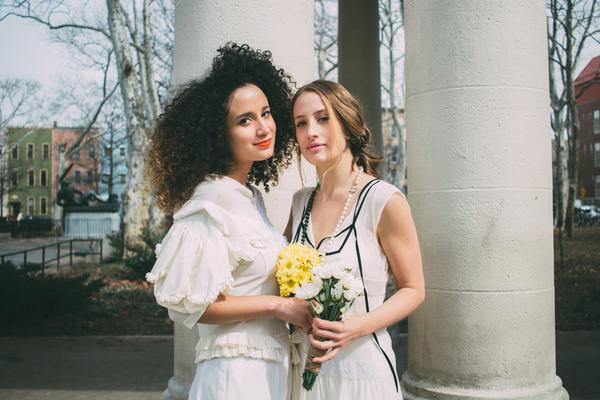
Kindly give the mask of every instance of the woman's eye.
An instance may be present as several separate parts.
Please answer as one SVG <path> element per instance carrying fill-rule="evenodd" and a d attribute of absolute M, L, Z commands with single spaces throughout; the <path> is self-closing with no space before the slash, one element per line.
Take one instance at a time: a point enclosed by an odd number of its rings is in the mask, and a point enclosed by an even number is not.
<path fill-rule="evenodd" d="M 307 124 L 303 121 L 301 121 L 297 123 L 296 126 L 298 128 L 304 127 Z"/>
<path fill-rule="evenodd" d="M 267 118 L 271 116 L 271 111 L 269 110 L 267 111 L 266 111 L 262 114 L 263 118 Z"/>
<path fill-rule="evenodd" d="M 245 117 L 247 118 L 242 118 L 239 122 L 240 125 L 246 125 L 250 122 L 250 118 L 249 118 Z"/>
<path fill-rule="evenodd" d="M 329 118 L 328 116 L 323 116 L 319 117 L 318 121 L 321 122 L 326 122 L 330 119 Z"/>

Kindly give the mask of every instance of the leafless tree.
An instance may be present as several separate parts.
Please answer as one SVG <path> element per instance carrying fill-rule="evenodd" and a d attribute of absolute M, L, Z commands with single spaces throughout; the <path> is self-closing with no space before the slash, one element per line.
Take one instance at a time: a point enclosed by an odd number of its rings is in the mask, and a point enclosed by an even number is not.
<path fill-rule="evenodd" d="M 551 122 L 554 133 L 557 170 L 555 185 L 555 191 L 557 207 L 557 216 L 556 220 L 559 236 L 562 240 L 563 224 L 568 237 L 572 237 L 573 229 L 574 206 L 578 181 L 578 159 L 580 123 L 577 112 L 576 94 L 574 88 L 575 72 L 581 57 L 581 53 L 588 39 L 595 37 L 599 32 L 596 28 L 598 17 L 598 7 L 597 0 L 547 0 L 548 14 L 548 53 L 550 66 L 549 71 L 551 103 Z M 564 180 L 564 164 L 566 159 L 567 180 Z M 566 182 L 566 205 L 564 199 L 564 188 Z M 564 155 L 565 145 L 567 153 Z"/>
<path fill-rule="evenodd" d="M 382 61 L 382 87 L 384 103 L 383 112 L 384 132 L 388 132 L 384 145 L 384 161 L 382 167 L 382 174 L 388 181 L 401 188 L 406 187 L 406 135 L 404 119 L 401 114 L 404 102 L 403 62 L 404 57 L 403 30 L 404 25 L 403 16 L 403 0 L 379 0 L 380 38 Z"/>
<path fill-rule="evenodd" d="M 337 21 L 335 13 L 337 9 L 337 1 L 333 0 L 315 0 L 314 37 L 315 42 L 314 45 L 315 55 L 317 62 L 317 72 L 319 79 L 333 79 L 337 73 L 338 47 L 338 42 Z"/>
<path fill-rule="evenodd" d="M 156 207 L 151 207 L 151 197 L 144 178 L 145 156 L 153 122 L 162 109 L 161 100 L 166 98 L 170 85 L 172 63 L 173 23 L 174 4 L 167 0 L 138 0 L 127 2 L 119 0 L 106 0 L 104 6 L 99 7 L 99 3 L 68 4 L 62 0 L 46 0 L 34 2 L 24 0 L 11 2 L 10 6 L 0 3 L 0 21 L 11 16 L 34 20 L 57 32 L 57 40 L 70 44 L 77 54 L 91 66 L 95 66 L 102 74 L 102 96 L 98 96 L 96 111 L 92 113 L 80 138 L 64 155 L 67 159 L 85 142 L 85 138 L 115 90 L 119 89 L 128 138 L 128 182 L 124 205 L 125 239 L 128 244 L 138 241 L 142 227 L 149 223 L 153 227 L 160 226 L 161 213 L 155 213 Z M 60 172 L 63 177 L 67 170 L 65 162 L 65 169 Z M 86 8 L 93 7 L 93 12 L 86 12 Z"/>

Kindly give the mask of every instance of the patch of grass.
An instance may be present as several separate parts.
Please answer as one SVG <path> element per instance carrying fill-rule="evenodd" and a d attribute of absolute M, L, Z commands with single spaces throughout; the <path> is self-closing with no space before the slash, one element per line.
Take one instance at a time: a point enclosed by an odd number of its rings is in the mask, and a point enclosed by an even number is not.
<path fill-rule="evenodd" d="M 102 281 L 84 273 L 75 276 L 60 274 L 41 274 L 37 268 L 16 269 L 10 264 L 0 268 L 0 281 L 4 287 L 0 294 L 0 304 L 6 305 L 0 315 L 0 334 L 36 334 L 41 331 L 56 334 L 66 331 L 77 329 L 80 316 L 93 316 L 93 295 L 99 292 L 103 285 Z"/>
<path fill-rule="evenodd" d="M 583 329 L 592 330 L 600 329 L 600 227 L 583 227 L 575 229 L 573 239 L 563 238 L 564 252 L 564 257 L 562 265 L 560 262 L 557 237 L 555 234 L 555 281 L 556 323 L 558 330 L 579 330 Z"/>

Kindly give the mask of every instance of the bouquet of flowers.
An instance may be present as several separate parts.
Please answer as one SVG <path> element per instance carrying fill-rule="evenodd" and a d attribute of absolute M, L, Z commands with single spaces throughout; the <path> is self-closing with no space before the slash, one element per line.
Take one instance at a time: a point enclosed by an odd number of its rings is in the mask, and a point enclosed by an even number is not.
<path fill-rule="evenodd" d="M 339 263 L 322 263 L 311 269 L 312 277 L 311 281 L 305 281 L 292 290 L 296 297 L 309 301 L 313 314 L 322 319 L 333 321 L 339 321 L 352 305 L 357 296 L 363 293 L 363 282 L 352 274 L 352 267 Z M 322 365 L 312 362 L 312 358 L 324 355 L 325 351 L 310 346 L 303 374 L 302 385 L 305 390 L 311 390 Z"/>
<path fill-rule="evenodd" d="M 280 296 L 285 297 L 293 296 L 295 289 L 305 283 L 312 282 L 313 276 L 312 269 L 322 263 L 321 254 L 315 249 L 302 244 L 290 244 L 278 253 L 278 259 L 275 268 L 275 275 L 280 291 Z"/>

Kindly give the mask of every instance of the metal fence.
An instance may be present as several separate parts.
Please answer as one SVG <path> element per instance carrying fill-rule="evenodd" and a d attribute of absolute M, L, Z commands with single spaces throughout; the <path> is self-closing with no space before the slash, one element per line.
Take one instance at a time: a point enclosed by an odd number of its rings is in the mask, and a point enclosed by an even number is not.
<path fill-rule="evenodd" d="M 120 217 L 118 213 L 90 213 L 75 212 L 71 213 L 66 213 L 64 221 L 64 236 L 71 238 L 103 238 L 108 234 L 118 231 L 120 226 Z"/>
<path fill-rule="evenodd" d="M 89 256 L 98 255 L 100 263 L 102 261 L 103 239 L 70 239 L 28 249 L 0 254 L 0 264 L 3 268 L 8 261 L 13 262 L 7 258 L 21 258 L 18 256 L 22 255 L 23 265 L 24 269 L 29 264 L 40 265 L 43 274 L 47 266 L 51 266 L 50 263 L 54 263 L 58 271 L 61 265 L 61 259 L 68 257 L 68 262 L 71 267 L 73 264 L 73 257 L 82 256 Z M 87 248 L 76 245 L 79 243 L 90 243 Z M 34 259 L 33 255 L 37 256 L 38 262 L 32 262 Z M 93 247 L 98 242 L 98 251 Z"/>

